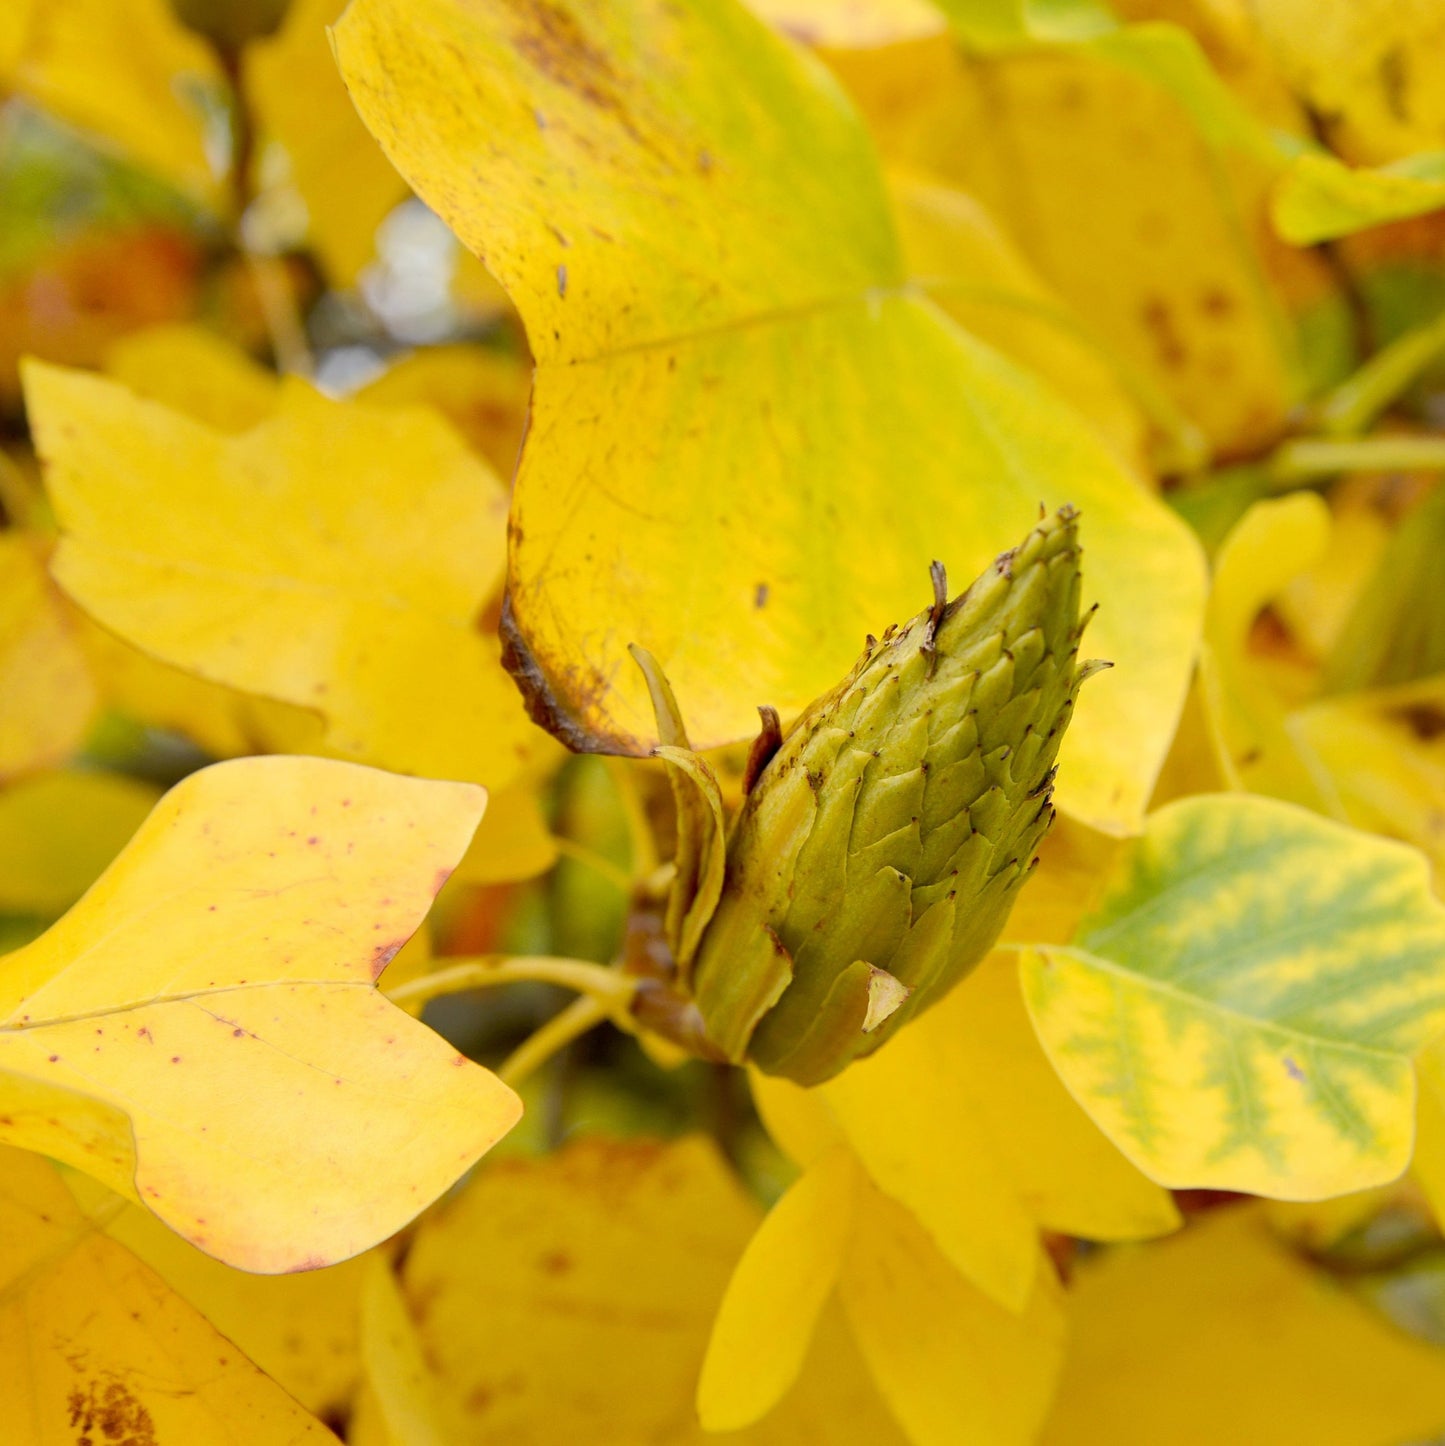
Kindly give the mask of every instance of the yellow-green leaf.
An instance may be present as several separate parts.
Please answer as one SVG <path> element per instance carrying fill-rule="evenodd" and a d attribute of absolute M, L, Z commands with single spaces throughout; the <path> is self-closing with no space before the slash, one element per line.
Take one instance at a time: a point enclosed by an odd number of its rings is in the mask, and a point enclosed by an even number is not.
<path fill-rule="evenodd" d="M 1168 1186 L 1232 1189 L 1292 1199 L 1309 1199 L 1364 1188 L 1398 1175 L 1409 1161 L 1416 1094 L 1410 1055 L 1445 1022 L 1445 908 L 1431 896 L 1426 860 L 1415 850 L 1364 834 L 1272 800 L 1232 795 L 1185 799 L 1158 811 L 1070 945 L 1027 951 L 1023 963 L 1024 993 L 1045 1048 L 1074 1095 L 1126 1155 L 1151 1177 Z"/>
<path fill-rule="evenodd" d="M 908 287 L 882 181 L 861 123 L 818 67 L 728 0 L 672 8 L 647 0 L 595 10 L 564 4 L 539 11 L 453 0 L 361 0 L 336 27 L 337 56 L 359 110 L 402 173 L 503 282 L 525 320 L 539 367 L 514 506 L 509 601 L 531 687 L 560 730 L 586 743 L 645 752 L 654 738 L 646 688 L 623 651 L 630 641 L 650 648 L 674 684 L 696 746 L 750 736 L 760 701 L 791 715 L 845 672 L 862 634 L 918 611 L 930 559 L 941 555 L 958 577 L 976 574 L 1044 504 L 1081 507 L 1101 614 L 1091 645 L 1121 665 L 1084 699 L 1066 745 L 1059 794 L 1065 807 L 1116 831 L 1135 827 L 1179 710 L 1200 609 L 1200 560 L 1192 537 L 1131 479 L 1084 422 Z"/>
<path fill-rule="evenodd" d="M 133 1197 L 206 1253 L 247 1269 L 272 1272 L 323 1265 L 366 1249 L 404 1224 L 514 1124 L 521 1106 L 511 1091 L 375 992 L 373 981 L 417 926 L 475 828 L 483 799 L 472 785 L 413 781 L 334 761 L 277 757 L 233 761 L 193 774 L 161 801 L 131 843 L 78 905 L 39 939 L 0 961 L 0 1139 L 45 1151 Z"/>
<path fill-rule="evenodd" d="M 1048 1446 L 1215 1446 L 1223 1442 L 1268 1442 L 1272 1446 L 1390 1446 L 1436 1436 L 1445 1420 L 1445 1353 L 1399 1329 L 1271 1236 L 1264 1210 L 1248 1206 L 1214 1212 L 1171 1240 L 1144 1250 L 1117 1250 L 1081 1267 L 1069 1300 L 1070 1351 L 1054 1411 L 1041 1439 Z"/>
<path fill-rule="evenodd" d="M 285 386 L 276 414 L 237 437 L 221 434 L 100 378 L 34 363 L 27 370 L 27 400 L 63 537 L 52 566 L 59 582 L 90 614 L 140 648 L 214 681 L 321 712 L 329 722 L 328 747 L 349 757 L 430 776 L 474 778 L 497 787 L 516 775 L 535 733 L 476 616 L 496 587 L 503 561 L 505 492 L 493 474 L 437 415 L 420 409 L 378 409 L 326 400 L 298 381 Z"/>
<path fill-rule="evenodd" d="M 72 1200 L 52 1165 L 19 1150 L 0 1149 L 0 1398 L 5 1404 L 4 1440 L 11 1446 L 53 1446 L 59 1442 L 204 1443 L 220 1446 L 334 1446 L 336 1439 L 155 1273 L 99 1229 Z"/>
<path fill-rule="evenodd" d="M 1445 152 L 1428 152 L 1377 168 L 1352 168 L 1329 154 L 1307 153 L 1296 158 L 1278 183 L 1271 200 L 1271 217 L 1280 235 L 1290 243 L 1304 246 L 1344 236 L 1370 227 L 1425 214 L 1445 208 Z"/>

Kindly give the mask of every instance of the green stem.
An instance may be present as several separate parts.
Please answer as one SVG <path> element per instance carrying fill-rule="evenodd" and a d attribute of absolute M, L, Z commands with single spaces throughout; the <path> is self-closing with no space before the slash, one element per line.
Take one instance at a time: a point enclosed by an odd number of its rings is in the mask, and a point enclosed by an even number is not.
<path fill-rule="evenodd" d="M 591 869 L 613 884 L 624 893 L 630 894 L 634 886 L 634 880 L 621 868 L 597 852 L 565 836 L 553 835 L 553 842 L 559 853 Z"/>
<path fill-rule="evenodd" d="M 496 955 L 456 961 L 449 966 L 387 991 L 392 1002 L 414 1004 L 450 993 L 522 982 L 542 982 L 570 989 L 602 1005 L 609 1014 L 626 1015 L 638 982 L 614 968 L 586 961 L 554 956 L 514 956 Z"/>
<path fill-rule="evenodd" d="M 628 827 L 632 853 L 632 868 L 635 878 L 646 878 L 656 872 L 659 862 L 654 835 L 638 793 L 630 759 L 608 756 L 605 763 L 619 796 Z"/>
<path fill-rule="evenodd" d="M 1280 447 L 1269 461 L 1268 467 L 1273 483 L 1281 489 L 1347 472 L 1433 471 L 1445 469 L 1445 438 L 1403 435 L 1338 440 L 1305 438 L 1289 442 Z"/>
<path fill-rule="evenodd" d="M 616 1019 L 613 1011 L 608 1005 L 594 998 L 582 997 L 574 1001 L 531 1035 L 497 1069 L 498 1077 L 514 1089 L 561 1050 L 592 1028 L 609 1019 Z"/>
<path fill-rule="evenodd" d="M 1335 437 L 1355 436 L 1362 432 L 1393 402 L 1445 351 L 1445 312 L 1439 317 L 1402 335 L 1376 353 L 1327 397 L 1319 409 L 1320 428 L 1325 434 Z"/>

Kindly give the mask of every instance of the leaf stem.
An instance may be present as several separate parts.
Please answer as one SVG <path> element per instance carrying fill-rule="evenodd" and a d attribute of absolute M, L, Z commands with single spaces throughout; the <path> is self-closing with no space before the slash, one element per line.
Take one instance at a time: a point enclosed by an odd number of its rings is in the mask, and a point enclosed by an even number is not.
<path fill-rule="evenodd" d="M 609 1019 L 617 1020 L 611 1007 L 595 998 L 582 997 L 575 1000 L 521 1043 L 497 1069 L 498 1077 L 514 1089 L 561 1050 L 592 1028 Z"/>
<path fill-rule="evenodd" d="M 647 878 L 654 874 L 660 865 L 654 836 L 637 790 L 635 777 L 629 765 L 630 761 L 619 757 L 607 756 L 605 764 L 617 790 L 627 823 L 632 852 L 632 866 L 634 878 Z"/>
<path fill-rule="evenodd" d="M 610 1014 L 626 1015 L 638 981 L 612 967 L 565 957 L 488 955 L 454 962 L 447 967 L 401 985 L 387 994 L 394 1003 L 420 1003 L 445 994 L 521 982 L 543 982 L 571 989 L 597 1002 Z"/>
<path fill-rule="evenodd" d="M 1445 349 L 1445 312 L 1429 322 L 1406 332 L 1381 349 L 1331 392 L 1321 405 L 1318 413 L 1321 430 L 1329 436 L 1338 437 L 1357 435 L 1406 390 Z"/>
<path fill-rule="evenodd" d="M 1413 435 L 1348 439 L 1300 439 L 1286 443 L 1278 449 L 1267 464 L 1273 484 L 1282 489 L 1345 472 L 1364 471 L 1445 470 L 1445 438 Z"/>
<path fill-rule="evenodd" d="M 599 853 L 563 835 L 553 835 L 553 842 L 559 853 L 591 869 L 610 882 L 625 894 L 630 894 L 634 886 L 634 881 L 627 872 Z"/>

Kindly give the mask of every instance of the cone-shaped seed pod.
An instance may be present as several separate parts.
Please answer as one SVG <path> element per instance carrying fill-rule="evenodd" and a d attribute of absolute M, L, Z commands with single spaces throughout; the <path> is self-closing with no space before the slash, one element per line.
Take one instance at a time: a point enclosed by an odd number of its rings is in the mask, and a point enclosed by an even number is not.
<path fill-rule="evenodd" d="M 1000 557 L 961 597 L 936 605 L 869 646 L 846 680 L 807 709 L 756 779 L 728 843 L 725 886 L 693 961 L 691 990 L 708 1037 L 724 1056 L 806 1084 L 821 1082 L 879 1046 L 909 1017 L 938 999 L 980 961 L 996 939 L 1051 820 L 1054 761 L 1085 669 L 1076 666 L 1081 585 L 1076 515 L 1068 508 L 1038 525 L 1017 549 Z"/>

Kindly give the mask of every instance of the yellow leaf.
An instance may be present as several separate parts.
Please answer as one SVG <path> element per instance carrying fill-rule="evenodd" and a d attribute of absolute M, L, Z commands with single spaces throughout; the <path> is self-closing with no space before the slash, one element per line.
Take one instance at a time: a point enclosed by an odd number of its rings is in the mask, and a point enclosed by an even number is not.
<path fill-rule="evenodd" d="M 1020 1315 L 1008 1312 L 956 1276 L 912 1214 L 860 1180 L 856 1214 L 839 1284 L 842 1301 L 874 1380 L 915 1446 L 1026 1446 L 1033 1441 L 1050 1399 L 1063 1352 L 1061 1294 L 1047 1261 L 1040 1261 L 1032 1293 Z"/>
<path fill-rule="evenodd" d="M 326 29 L 344 10 L 346 0 L 292 0 L 279 34 L 252 47 L 247 57 L 247 97 L 261 117 L 267 137 L 283 148 L 288 162 L 288 178 L 306 205 L 308 238 L 336 286 L 350 286 L 373 255 L 375 230 L 390 210 L 407 196 L 407 188 L 356 116 L 332 58 Z"/>
<path fill-rule="evenodd" d="M 782 1077 L 766 1075 L 750 1067 L 749 1076 L 754 1103 L 769 1134 L 782 1151 L 800 1168 L 809 1169 L 845 1138 L 821 1091 L 800 1086 Z"/>
<path fill-rule="evenodd" d="M 1273 801 L 1233 794 L 1182 800 L 1157 812 L 1071 945 L 1025 952 L 1024 995 L 1045 1048 L 1069 1088 L 1109 1137 L 1150 1177 L 1168 1186 L 1231 1189 L 1291 1199 L 1314 1199 L 1394 1179 L 1409 1161 L 1415 1099 L 1411 1054 L 1445 1022 L 1445 908 L 1431 896 L 1425 861 L 1418 853 Z"/>
<path fill-rule="evenodd" d="M 474 346 L 453 345 L 422 349 L 404 358 L 357 392 L 356 400 L 379 405 L 430 405 L 441 411 L 479 454 L 491 463 L 501 478 L 511 479 L 524 435 L 531 384 L 531 368 L 521 358 Z"/>
<path fill-rule="evenodd" d="M 744 1427 L 762 1417 L 782 1398 L 801 1370 L 819 1318 L 833 1289 L 852 1222 L 853 1194 L 857 1169 L 847 1148 L 835 1147 L 791 1186 L 753 1235 L 730 1279 L 713 1327 L 698 1387 L 698 1414 L 705 1430 L 722 1431 Z"/>
<path fill-rule="evenodd" d="M 96 706 L 96 693 L 70 617 L 47 577 L 39 545 L 20 533 L 0 532 L 0 695 L 5 701 L 0 713 L 0 780 L 62 762 L 81 744 Z"/>
<path fill-rule="evenodd" d="M 543 1160 L 493 1160 L 468 1187 L 422 1221 L 401 1276 L 425 1356 L 439 1384 L 437 1401 L 447 1439 L 459 1445 L 485 1439 L 539 1446 L 576 1439 L 600 1446 L 706 1446 L 788 1446 L 815 1441 L 844 1446 L 892 1446 L 901 1439 L 871 1386 L 845 1330 L 828 1311 L 800 1379 L 773 1415 L 740 1433 L 704 1434 L 693 1411 L 694 1390 L 713 1312 L 758 1215 L 709 1142 L 702 1140 L 616 1142 L 578 1138 Z"/>
<path fill-rule="evenodd" d="M 13 1446 L 47 1446 L 64 1441 L 233 1443 L 237 1446 L 295 1446 L 336 1440 L 149 1268 L 96 1228 L 70 1197 L 53 1167 L 36 1156 L 4 1148 L 0 1155 L 0 1398 L 5 1404 L 5 1440 Z"/>
<path fill-rule="evenodd" d="M 0 1139 L 40 1149 L 135 1197 L 192 1243 L 227 1263 L 269 1273 L 323 1265 L 366 1249 L 404 1224 L 515 1123 L 520 1107 L 511 1091 L 373 991 L 371 983 L 415 928 L 475 826 L 482 798 L 470 785 L 427 783 L 325 760 L 267 757 L 220 764 L 191 776 L 164 798 L 124 852 L 77 906 L 38 940 L 0 961 Z"/>
<path fill-rule="evenodd" d="M 77 770 L 44 774 L 17 783 L 0 793 L 0 911 L 34 914 L 53 918 L 75 903 L 138 828 L 160 795 L 156 787 L 124 776 Z"/>
<path fill-rule="evenodd" d="M 1445 1423 L 1445 1353 L 1406 1334 L 1272 1238 L 1261 1210 L 1247 1206 L 1214 1211 L 1168 1242 L 1146 1248 L 1114 1251 L 1082 1266 L 1068 1302 L 1072 1344 L 1055 1409 L 1041 1439 L 1049 1446 L 1206 1446 L 1245 1441 L 1281 1446 L 1385 1446 L 1434 1436 Z"/>
<path fill-rule="evenodd" d="M 215 333 L 196 326 L 177 324 L 150 328 L 130 334 L 114 344 L 107 355 L 105 371 L 137 395 L 161 403 L 221 432 L 242 433 L 273 413 L 279 398 L 280 380 L 236 346 Z"/>
<path fill-rule="evenodd" d="M 46 0 L 34 6 L 31 22 L 8 82 L 16 91 L 84 130 L 92 132 L 139 165 L 197 197 L 214 200 L 217 180 L 206 151 L 206 116 L 223 102 L 223 83 L 216 59 L 204 41 L 180 24 L 166 0 Z"/>
<path fill-rule="evenodd" d="M 924 284 L 937 304 L 969 331 L 1037 373 L 1080 411 L 1128 466 L 1143 473 L 1146 460 L 1146 430 L 1143 416 L 1100 346 L 1090 340 L 1074 313 L 1048 289 L 990 215 L 966 193 L 901 174 L 891 177 L 891 192 L 908 268 Z M 1160 399 L 1155 404 L 1156 413 L 1168 406 Z"/>
<path fill-rule="evenodd" d="M 1285 729 L 1287 704 L 1276 689 L 1270 668 L 1250 653 L 1251 632 L 1258 615 L 1285 584 L 1323 556 L 1330 527 L 1329 509 L 1314 493 L 1302 492 L 1254 504 L 1232 531 L 1218 553 L 1206 624 L 1206 646 L 1199 666 L 1202 697 L 1218 764 L 1229 786 L 1268 794 L 1308 806 L 1325 807 L 1325 795 Z"/>
<path fill-rule="evenodd" d="M 65 1183 L 83 1211 L 110 1237 L 131 1252 L 287 1392 L 316 1415 L 333 1416 L 346 1404 L 359 1375 L 359 1304 L 362 1279 L 372 1257 L 368 1255 L 327 1268 L 278 1276 L 257 1275 L 225 1265 L 192 1246 L 144 1209 L 119 1199 L 102 1185 L 78 1173 L 69 1174 Z"/>
<path fill-rule="evenodd" d="M 1289 716 L 1288 731 L 1303 756 L 1325 777 L 1346 819 L 1357 827 L 1413 844 L 1430 859 L 1438 891 L 1445 882 L 1445 723 L 1445 678 L 1438 677 L 1394 688 L 1321 700 Z"/>
<path fill-rule="evenodd" d="M 887 162 L 927 174 L 969 193 L 997 219 L 1041 278 L 1124 363 L 1142 373 L 1223 454 L 1254 450 L 1279 433 L 1300 390 L 1299 365 L 1280 302 L 1243 219 L 1260 207 L 1275 168 L 1268 161 L 1234 148 L 1222 157 L 1190 113 L 1188 89 L 1171 95 L 1167 83 L 1185 39 L 1170 26 L 1116 32 L 1103 46 L 1029 45 L 986 55 L 965 55 L 951 35 L 829 53 L 829 62 L 866 116 Z M 1151 76 L 1148 55 L 1128 54 L 1142 43 L 1158 52 Z"/>
<path fill-rule="evenodd" d="M 417 1333 L 388 1262 L 375 1254 L 366 1260 L 361 1305 L 362 1354 L 370 1393 L 374 1399 L 387 1438 L 402 1446 L 443 1446 L 447 1438 L 440 1423 L 435 1382 L 425 1360 Z"/>
<path fill-rule="evenodd" d="M 1436 62 L 1445 38 L 1445 19 L 1435 5 L 1384 0 L 1254 0 L 1252 10 L 1269 52 L 1287 82 L 1319 117 L 1329 146 L 1353 163 L 1368 165 L 1393 161 L 1415 152 L 1445 148 L 1445 91 Z"/>
<path fill-rule="evenodd" d="M 498 787 L 516 775 L 535 733 L 498 661 L 498 646 L 476 627 L 475 616 L 496 587 L 503 560 L 505 491 L 438 416 L 418 409 L 377 409 L 326 400 L 298 381 L 285 386 L 277 413 L 237 438 L 219 434 L 103 379 L 33 363 L 28 370 L 28 404 L 63 537 L 52 566 L 63 587 L 96 618 L 137 646 L 211 680 L 323 712 L 329 748 L 346 756 L 435 777 L 475 778 Z"/>
<path fill-rule="evenodd" d="M 1121 665 L 1086 695 L 1065 746 L 1059 797 L 1067 809 L 1118 832 L 1135 827 L 1179 712 L 1198 615 L 1201 565 L 1194 539 L 1130 478 L 1092 431 L 1035 382 L 955 326 L 906 281 L 881 178 L 859 121 L 818 68 L 727 0 L 673 9 L 645 0 L 592 12 L 564 4 L 539 13 L 445 0 L 362 0 L 336 27 L 337 56 L 359 110 L 403 174 L 501 280 L 524 318 L 538 365 L 529 436 L 517 477 L 510 570 L 511 620 L 533 688 L 565 734 L 637 753 L 654 741 L 647 690 L 623 650 L 632 641 L 651 649 L 673 683 L 697 747 L 751 736 L 760 697 L 790 715 L 846 672 L 860 635 L 918 611 L 929 559 L 942 554 L 957 577 L 979 572 L 1044 502 L 1081 507 L 1102 611 L 1091 644 Z"/>

